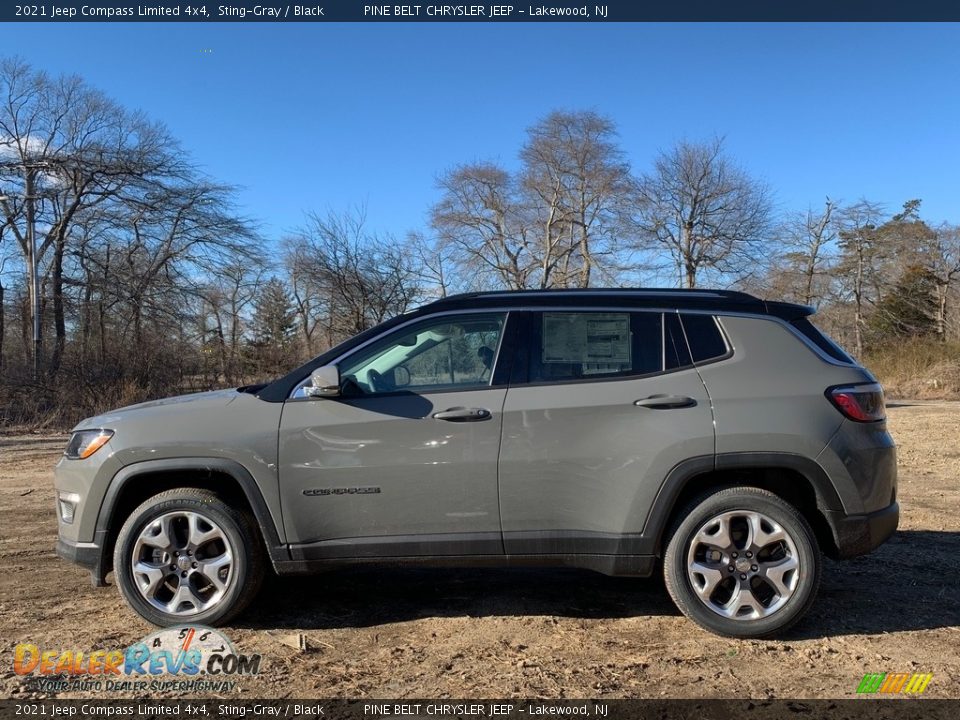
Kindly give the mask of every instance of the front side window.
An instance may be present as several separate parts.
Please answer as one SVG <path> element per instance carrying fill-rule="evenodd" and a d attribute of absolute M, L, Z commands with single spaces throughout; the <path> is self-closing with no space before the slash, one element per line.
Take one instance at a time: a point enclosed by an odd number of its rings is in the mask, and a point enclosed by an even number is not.
<path fill-rule="evenodd" d="M 576 312 L 551 311 L 537 314 L 534 318 L 529 377 L 529 382 L 557 382 L 598 379 L 654 373 L 662 370 L 662 339 L 660 313 L 588 311 Z"/>
<path fill-rule="evenodd" d="M 480 313 L 435 317 L 397 331 L 359 351 L 339 364 L 341 379 L 347 389 L 359 394 L 373 394 L 398 391 L 420 392 L 433 390 L 479 388 L 489 386 L 506 318 L 506 313 Z"/>

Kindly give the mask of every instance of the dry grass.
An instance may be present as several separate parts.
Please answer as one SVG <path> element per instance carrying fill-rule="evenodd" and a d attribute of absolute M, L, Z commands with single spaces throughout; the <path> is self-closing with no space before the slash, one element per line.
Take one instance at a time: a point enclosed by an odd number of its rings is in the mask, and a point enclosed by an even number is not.
<path fill-rule="evenodd" d="M 960 399 L 960 342 L 943 343 L 934 341 L 914 340 L 895 343 L 881 349 L 875 349 L 866 353 L 864 364 L 877 376 L 884 387 L 888 397 L 919 399 Z"/>

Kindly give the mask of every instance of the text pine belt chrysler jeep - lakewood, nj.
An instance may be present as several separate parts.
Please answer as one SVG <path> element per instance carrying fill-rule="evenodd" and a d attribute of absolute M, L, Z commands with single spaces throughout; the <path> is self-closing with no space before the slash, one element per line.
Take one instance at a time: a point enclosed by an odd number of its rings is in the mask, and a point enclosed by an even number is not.
<path fill-rule="evenodd" d="M 55 474 L 60 555 L 89 568 L 98 586 L 112 569 L 121 593 L 135 611 L 158 626 L 182 623 L 223 624 L 247 607 L 267 574 L 303 573 L 354 563 L 576 566 L 612 575 L 649 576 L 662 566 L 668 590 L 682 613 L 714 633 L 754 638 L 779 633 L 799 619 L 814 601 L 822 569 L 821 552 L 838 559 L 864 554 L 886 540 L 898 526 L 895 447 L 886 427 L 883 393 L 875 378 L 808 321 L 813 309 L 729 291 L 625 289 L 613 290 L 489 292 L 447 297 L 367 330 L 271 383 L 142 403 L 85 420 L 77 426 Z"/>

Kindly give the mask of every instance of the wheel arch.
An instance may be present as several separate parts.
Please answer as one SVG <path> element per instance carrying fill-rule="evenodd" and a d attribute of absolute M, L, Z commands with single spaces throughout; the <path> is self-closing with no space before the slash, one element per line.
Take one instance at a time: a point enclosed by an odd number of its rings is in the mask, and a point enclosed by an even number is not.
<path fill-rule="evenodd" d="M 682 510 L 695 498 L 711 490 L 738 485 L 757 487 L 774 493 L 793 505 L 801 512 L 814 529 L 819 545 L 828 556 L 836 557 L 838 553 L 835 533 L 828 519 L 831 513 L 843 510 L 839 495 L 823 468 L 812 459 L 797 454 L 772 452 L 774 453 L 725 453 L 720 455 L 692 458 L 676 465 L 661 485 L 647 518 L 643 533 L 652 540 L 655 554 L 662 555 L 667 531 Z"/>
<path fill-rule="evenodd" d="M 147 499 L 163 491 L 179 487 L 192 487 L 210 490 L 228 502 L 241 504 L 251 511 L 260 532 L 262 543 L 275 569 L 278 562 L 289 560 L 289 554 L 279 532 L 281 524 L 273 515 L 254 479 L 246 469 L 237 462 L 221 458 L 178 458 L 145 461 L 125 466 L 113 476 L 103 499 L 96 522 L 95 541 L 100 548 L 101 558 L 94 582 L 103 583 L 106 575 L 112 568 L 113 549 L 123 520 L 139 505 Z"/>

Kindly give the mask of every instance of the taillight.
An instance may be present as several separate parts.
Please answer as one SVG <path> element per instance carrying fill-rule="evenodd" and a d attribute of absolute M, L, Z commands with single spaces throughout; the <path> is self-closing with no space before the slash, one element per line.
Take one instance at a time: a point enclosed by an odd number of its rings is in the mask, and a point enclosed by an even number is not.
<path fill-rule="evenodd" d="M 847 386 L 840 386 L 829 388 L 826 393 L 827 397 L 840 411 L 846 418 L 859 422 L 874 422 L 884 420 L 886 416 L 883 390 L 877 382 L 868 384 Z"/>

